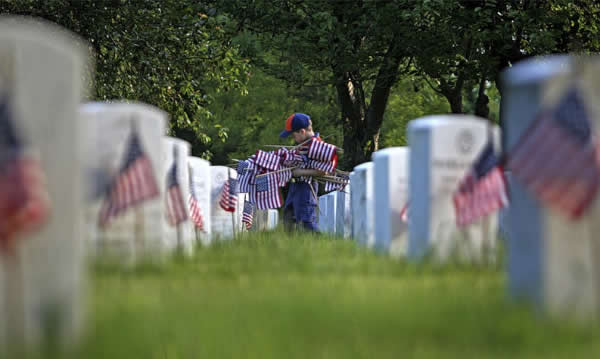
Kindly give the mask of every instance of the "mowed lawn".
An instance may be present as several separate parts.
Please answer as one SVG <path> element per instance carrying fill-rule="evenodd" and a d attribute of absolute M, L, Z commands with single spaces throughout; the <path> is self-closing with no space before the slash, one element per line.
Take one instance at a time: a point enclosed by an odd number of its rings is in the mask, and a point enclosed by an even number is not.
<path fill-rule="evenodd" d="M 161 267 L 146 265 L 130 271 L 104 266 L 94 268 L 89 292 L 90 308 L 87 334 L 81 349 L 74 357 L 83 358 L 430 358 L 600 358 L 600 331 L 597 327 L 587 328 L 549 319 L 524 306 L 511 303 L 507 298 L 502 268 L 485 269 L 470 267 L 437 268 L 429 265 L 417 266 L 370 252 L 350 241 L 306 235 L 289 236 L 282 233 L 257 234 L 199 249 L 191 259 L 174 258 Z"/>

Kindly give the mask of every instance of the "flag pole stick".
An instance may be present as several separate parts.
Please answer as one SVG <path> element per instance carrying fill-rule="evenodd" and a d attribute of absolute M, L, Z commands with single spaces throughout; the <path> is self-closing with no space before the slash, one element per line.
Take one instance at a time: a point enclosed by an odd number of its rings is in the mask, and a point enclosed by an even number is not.
<path fill-rule="evenodd" d="M 237 207 L 237 200 L 234 209 L 234 211 L 231 212 L 232 228 L 232 233 L 234 240 L 236 237 L 235 218 L 235 207 Z M 228 177 L 227 181 L 229 181 L 230 186 L 231 184 L 231 180 L 230 182 L 231 174 L 231 169 L 228 168 Z M 232 190 L 230 187 L 229 191 L 231 192 Z M 229 194 L 228 195 L 229 197 Z"/>

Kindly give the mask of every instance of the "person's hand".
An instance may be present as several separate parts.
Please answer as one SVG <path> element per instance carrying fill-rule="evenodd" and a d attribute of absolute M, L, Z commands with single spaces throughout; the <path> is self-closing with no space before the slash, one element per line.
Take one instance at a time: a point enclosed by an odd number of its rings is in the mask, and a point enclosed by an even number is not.
<path fill-rule="evenodd" d="M 323 176 L 327 174 L 326 172 L 314 169 L 301 169 L 300 168 L 292 170 L 292 173 L 293 177 L 308 176 Z"/>

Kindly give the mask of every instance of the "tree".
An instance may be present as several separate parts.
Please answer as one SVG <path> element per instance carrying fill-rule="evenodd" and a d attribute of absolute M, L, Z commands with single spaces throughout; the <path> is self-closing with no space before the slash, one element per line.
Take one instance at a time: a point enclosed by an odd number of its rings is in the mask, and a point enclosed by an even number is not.
<path fill-rule="evenodd" d="M 224 0 L 221 7 L 239 22 L 239 29 L 255 33 L 268 50 L 254 62 L 265 68 L 267 72 L 299 86 L 333 85 L 336 90 L 341 115 L 338 120 L 342 127 L 344 135 L 343 146 L 347 163 L 352 166 L 370 159 L 370 153 L 378 149 L 380 131 L 391 88 L 402 71 L 409 68 L 411 57 L 404 46 L 406 36 L 411 34 L 410 20 L 399 15 L 411 7 L 412 1 L 385 2 L 381 1 L 362 1 L 346 2 L 313 0 L 309 1 L 295 1 L 291 0 L 274 2 L 263 0 Z"/>
<path fill-rule="evenodd" d="M 172 134 L 179 135 L 186 132 L 206 143 L 212 139 L 208 134 L 214 124 L 210 121 L 212 114 L 207 108 L 213 98 L 213 94 L 230 89 L 244 91 L 249 73 L 249 65 L 239 54 L 231 39 L 234 30 L 227 16 L 218 14 L 210 2 L 187 2 L 175 0 L 106 0 L 83 1 L 67 0 L 6 0 L 0 3 L 0 12 L 40 17 L 64 26 L 87 40 L 93 50 L 96 70 L 91 100 L 111 101 L 124 99 L 152 104 L 166 111 L 171 116 L 170 129 Z"/>

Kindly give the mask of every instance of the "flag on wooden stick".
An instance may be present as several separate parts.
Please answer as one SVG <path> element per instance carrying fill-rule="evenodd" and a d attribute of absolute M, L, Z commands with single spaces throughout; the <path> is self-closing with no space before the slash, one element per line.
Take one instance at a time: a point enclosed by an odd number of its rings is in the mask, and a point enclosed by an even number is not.
<path fill-rule="evenodd" d="M 235 212 L 236 208 L 238 190 L 237 180 L 232 178 L 228 178 L 225 182 L 222 190 L 219 203 L 222 209 L 229 212 Z"/>
<path fill-rule="evenodd" d="M 107 226 L 111 220 L 124 213 L 127 209 L 137 205 L 145 201 L 158 197 L 160 193 L 155 178 L 152 164 L 149 158 L 143 150 L 135 123 L 132 123 L 132 129 L 127 142 L 124 157 L 120 168 L 118 172 L 111 182 L 106 194 L 104 202 L 99 215 L 99 226 L 103 228 Z"/>
<path fill-rule="evenodd" d="M 245 201 L 244 206 L 242 218 L 242 221 L 248 230 L 252 227 L 253 222 L 254 206 L 250 201 Z"/>
<path fill-rule="evenodd" d="M 454 194 L 453 199 L 456 215 L 456 222 L 459 227 L 464 227 L 509 205 L 505 179 L 502 168 L 499 164 L 499 159 L 495 152 L 492 140 L 490 135 L 487 143 L 469 171 L 466 176 L 460 183 L 458 189 Z"/>
<path fill-rule="evenodd" d="M 167 217 L 168 223 L 172 226 L 176 226 L 188 219 L 188 215 L 185 204 L 181 187 L 179 183 L 178 174 L 178 153 L 177 148 L 175 145 L 174 148 L 173 163 L 167 175 L 167 190 L 166 195 Z"/>
<path fill-rule="evenodd" d="M 190 216 L 191 219 L 197 229 L 203 231 L 203 219 L 202 212 L 200 207 L 196 196 L 193 182 L 190 182 L 190 193 L 188 201 Z M 193 178 L 191 166 L 189 170 L 190 172 L 190 178 Z"/>

